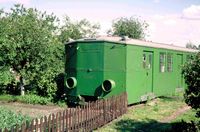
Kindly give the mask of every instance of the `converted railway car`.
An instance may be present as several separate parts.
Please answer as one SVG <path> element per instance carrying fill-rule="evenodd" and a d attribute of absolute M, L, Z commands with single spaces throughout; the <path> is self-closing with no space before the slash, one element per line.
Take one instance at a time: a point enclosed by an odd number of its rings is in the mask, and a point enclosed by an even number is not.
<path fill-rule="evenodd" d="M 102 36 L 95 39 L 82 39 L 70 42 L 65 45 L 66 60 L 65 67 L 65 84 L 68 101 L 77 102 L 84 99 L 88 100 L 92 99 L 105 98 L 125 92 L 128 94 L 128 104 L 144 101 L 151 98 L 159 96 L 173 95 L 176 90 L 187 87 L 181 74 L 181 67 L 189 58 L 193 54 L 198 51 L 171 45 L 150 42 L 126 38 Z"/>

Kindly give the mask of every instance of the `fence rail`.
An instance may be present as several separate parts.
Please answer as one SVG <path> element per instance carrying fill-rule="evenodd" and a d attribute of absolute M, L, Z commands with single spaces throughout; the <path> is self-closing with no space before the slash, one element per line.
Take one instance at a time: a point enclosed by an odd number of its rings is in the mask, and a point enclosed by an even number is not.
<path fill-rule="evenodd" d="M 127 109 L 127 95 L 128 94 L 124 93 L 123 94 L 106 99 L 98 100 L 94 102 L 90 102 L 83 106 L 79 106 L 75 108 L 69 108 L 61 112 L 50 114 L 49 116 L 45 116 L 41 118 L 38 118 L 34 119 L 29 123 L 24 123 L 20 126 L 17 125 L 12 127 L 11 129 L 3 128 L 5 129 L 0 129 L 0 132 L 53 132 L 64 132 L 64 131 L 68 132 L 73 131 L 71 132 L 82 131 L 91 131 L 100 127 L 115 119 L 125 113 L 126 113 Z"/>

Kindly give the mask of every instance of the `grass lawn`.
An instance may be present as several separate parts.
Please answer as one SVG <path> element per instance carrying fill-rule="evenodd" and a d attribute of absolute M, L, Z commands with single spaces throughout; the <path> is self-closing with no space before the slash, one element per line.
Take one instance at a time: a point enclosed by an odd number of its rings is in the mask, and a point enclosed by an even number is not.
<path fill-rule="evenodd" d="M 144 104 L 134 105 L 136 106 L 130 106 L 127 113 L 121 117 L 115 120 L 103 127 L 95 131 L 126 131 L 147 132 L 155 132 L 168 131 L 172 131 L 172 124 L 178 122 L 180 122 L 182 119 L 186 121 L 190 121 L 191 119 L 196 120 L 198 119 L 196 118 L 195 117 L 195 112 L 192 110 L 187 110 L 185 114 L 179 113 L 177 113 L 186 107 L 188 106 L 184 103 L 184 102 L 182 97 L 178 96 L 180 97 L 166 98 L 158 98 L 148 102 Z"/>

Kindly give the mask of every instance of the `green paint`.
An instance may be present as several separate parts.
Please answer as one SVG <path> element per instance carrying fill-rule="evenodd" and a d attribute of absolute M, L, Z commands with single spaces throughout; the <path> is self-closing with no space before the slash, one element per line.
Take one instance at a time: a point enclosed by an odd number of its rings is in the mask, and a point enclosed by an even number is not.
<path fill-rule="evenodd" d="M 92 96 L 98 98 L 104 98 L 119 94 L 125 91 L 128 93 L 128 103 L 130 104 L 134 103 L 151 98 L 152 95 L 158 96 L 171 95 L 175 94 L 175 89 L 179 87 L 186 87 L 183 78 L 181 74 L 181 67 L 186 60 L 186 55 L 192 54 L 186 52 L 155 48 L 140 46 L 104 41 L 97 41 L 93 40 L 91 41 L 77 41 L 72 43 L 65 46 L 66 52 L 66 78 L 71 77 L 75 77 L 77 80 L 77 86 L 72 89 L 66 89 L 67 94 L 70 96 Z M 115 81 L 115 87 L 109 92 L 103 91 L 102 86 L 102 82 L 109 79 Z M 164 72 L 160 72 L 160 53 L 164 53 L 166 56 L 164 65 L 165 69 Z M 172 71 L 167 70 L 168 65 L 167 58 L 168 53 L 172 56 Z"/>

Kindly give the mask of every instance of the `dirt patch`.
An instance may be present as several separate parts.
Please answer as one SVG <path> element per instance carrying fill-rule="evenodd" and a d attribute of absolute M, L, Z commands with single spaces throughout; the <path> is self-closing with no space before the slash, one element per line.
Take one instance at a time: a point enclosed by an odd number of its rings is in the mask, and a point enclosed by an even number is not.
<path fill-rule="evenodd" d="M 1 102 L 0 100 L 0 106 L 8 109 L 16 113 L 20 113 L 24 115 L 27 115 L 34 118 L 39 117 L 46 115 L 48 115 L 52 113 L 57 113 L 55 112 L 61 111 L 65 109 L 66 109 L 66 107 L 62 107 L 62 108 L 58 106 L 50 105 L 51 106 L 45 105 L 38 105 L 26 104 L 15 102 Z"/>
<path fill-rule="evenodd" d="M 192 108 L 188 106 L 184 106 L 180 108 L 169 116 L 170 117 L 165 117 L 164 119 L 160 120 L 160 122 L 167 123 L 171 122 L 171 121 L 180 115 L 186 112 L 190 109 Z"/>

